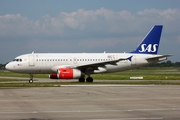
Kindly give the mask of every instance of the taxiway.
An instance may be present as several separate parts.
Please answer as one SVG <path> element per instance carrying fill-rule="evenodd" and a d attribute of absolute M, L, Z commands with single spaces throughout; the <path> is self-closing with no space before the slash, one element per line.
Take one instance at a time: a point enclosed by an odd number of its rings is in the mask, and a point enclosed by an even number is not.
<path fill-rule="evenodd" d="M 82 85 L 76 86 L 70 85 L 72 86 L 52 87 L 23 88 L 0 88 L 0 119 L 5 120 L 180 120 L 180 87 L 175 85 L 133 85 L 101 86 L 84 86 Z"/>

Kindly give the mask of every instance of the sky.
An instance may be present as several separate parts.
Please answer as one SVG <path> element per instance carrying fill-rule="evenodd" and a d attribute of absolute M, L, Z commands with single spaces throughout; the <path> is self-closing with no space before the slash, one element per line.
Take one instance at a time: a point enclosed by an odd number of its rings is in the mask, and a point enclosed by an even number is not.
<path fill-rule="evenodd" d="M 33 52 L 38 53 L 90 53 L 102 53 L 105 51 L 108 53 L 113 53 L 130 52 L 134 50 L 144 37 L 154 25 L 163 25 L 163 30 L 158 54 L 172 54 L 174 55 L 168 59 L 174 62 L 180 62 L 180 22 L 180 0 L 0 0 L 0 63 L 6 63 L 14 59 L 14 57 L 24 54 Z"/>

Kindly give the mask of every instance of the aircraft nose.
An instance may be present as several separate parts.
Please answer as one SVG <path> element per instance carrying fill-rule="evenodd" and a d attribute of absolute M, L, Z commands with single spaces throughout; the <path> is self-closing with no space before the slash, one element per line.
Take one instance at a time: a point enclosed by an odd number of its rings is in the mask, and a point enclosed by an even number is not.
<path fill-rule="evenodd" d="M 12 70 L 13 67 L 12 66 L 9 62 L 7 65 L 6 63 L 5 69 L 8 70 Z"/>

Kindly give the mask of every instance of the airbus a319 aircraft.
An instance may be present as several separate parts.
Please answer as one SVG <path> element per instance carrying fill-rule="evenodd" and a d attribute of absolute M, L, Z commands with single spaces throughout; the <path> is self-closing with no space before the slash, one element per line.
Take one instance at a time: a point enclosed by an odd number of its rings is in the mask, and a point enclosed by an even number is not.
<path fill-rule="evenodd" d="M 93 78 L 89 75 L 93 74 L 104 73 L 119 72 L 127 70 L 132 69 L 162 61 L 168 59 L 166 58 L 172 55 L 157 55 L 159 46 L 159 44 L 163 25 L 155 25 L 140 43 L 134 51 L 127 53 L 71 53 L 34 53 L 21 55 L 17 57 L 6 65 L 6 69 L 10 71 L 30 74 L 30 78 L 29 83 L 33 83 L 33 74 L 49 74 L 50 79 L 78 79 L 80 83 L 81 82 L 85 82 L 85 76 L 88 76 L 86 79 L 86 82 L 93 82 Z"/>

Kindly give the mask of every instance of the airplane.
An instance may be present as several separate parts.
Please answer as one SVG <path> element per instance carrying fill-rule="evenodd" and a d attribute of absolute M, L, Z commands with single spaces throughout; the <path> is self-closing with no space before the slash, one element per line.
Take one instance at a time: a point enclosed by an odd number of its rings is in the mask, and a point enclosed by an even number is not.
<path fill-rule="evenodd" d="M 85 76 L 87 76 L 86 81 L 87 82 L 93 82 L 93 77 L 92 79 L 91 74 L 106 73 L 119 72 L 127 70 L 132 69 L 138 68 L 144 66 L 158 62 L 166 60 L 170 55 L 157 55 L 160 41 L 160 39 L 163 26 L 161 25 L 156 25 L 152 27 L 152 28 L 140 43 L 137 47 L 136 49 L 131 52 L 127 53 L 105 53 L 107 52 L 101 53 L 34 53 L 21 55 L 17 57 L 12 61 L 8 63 L 5 67 L 8 70 L 14 72 L 30 74 L 30 78 L 29 83 L 33 83 L 33 75 L 36 74 L 49 74 L 49 78 L 52 79 L 66 79 L 64 80 L 73 79 L 78 79 L 79 82 L 85 82 Z"/>

